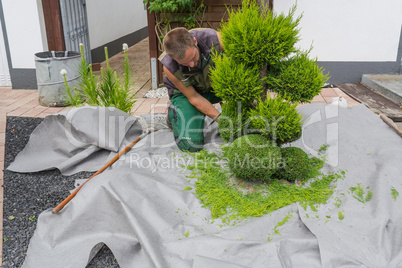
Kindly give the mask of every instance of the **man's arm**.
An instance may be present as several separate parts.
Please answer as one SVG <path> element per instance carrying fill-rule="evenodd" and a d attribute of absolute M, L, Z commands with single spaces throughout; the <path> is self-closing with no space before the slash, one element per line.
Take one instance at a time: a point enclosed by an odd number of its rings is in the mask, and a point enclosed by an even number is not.
<path fill-rule="evenodd" d="M 177 88 L 180 92 L 184 94 L 192 105 L 198 110 L 205 115 L 209 116 L 209 117 L 214 119 L 215 118 L 220 114 L 218 110 L 206 99 L 203 97 L 197 92 L 196 91 L 193 86 L 186 86 L 168 70 L 164 67 L 163 68 L 163 69 L 166 75 L 169 79 Z"/>
<path fill-rule="evenodd" d="M 220 44 L 220 48 L 223 53 L 224 51 L 224 49 L 222 41 L 220 32 L 216 32 L 217 34 L 218 39 Z"/>

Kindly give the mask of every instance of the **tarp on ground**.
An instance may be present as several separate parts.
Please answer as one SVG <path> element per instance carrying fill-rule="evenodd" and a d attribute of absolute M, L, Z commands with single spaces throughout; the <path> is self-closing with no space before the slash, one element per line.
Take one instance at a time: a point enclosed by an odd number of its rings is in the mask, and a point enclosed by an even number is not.
<path fill-rule="evenodd" d="M 401 197 L 394 199 L 391 194 L 391 188 L 402 193 L 402 139 L 375 114 L 363 105 L 347 109 L 321 104 L 310 104 L 299 108 L 305 119 L 302 137 L 291 145 L 299 147 L 314 156 L 323 144 L 329 144 L 324 172 L 346 171 L 344 180 L 338 180 L 335 192 L 327 204 L 319 205 L 316 212 L 295 203 L 264 216 L 233 225 L 222 225 L 219 220 L 211 221 L 211 212 L 202 206 L 194 194 L 194 180 L 188 180 L 185 159 L 177 149 L 170 131 L 166 129 L 151 133 L 112 167 L 87 183 L 70 203 L 58 215 L 53 215 L 50 208 L 40 215 L 35 233 L 31 240 L 23 267 L 85 267 L 103 242 L 111 249 L 121 267 L 402 267 L 402 220 Z M 57 138 L 46 150 L 57 151 L 71 141 L 63 134 L 56 137 L 52 127 L 64 121 L 63 115 L 55 115 L 46 120 L 31 136 L 41 132 L 40 137 L 32 137 L 25 149 L 12 165 L 12 170 L 26 172 L 30 171 L 24 164 L 27 156 L 40 158 L 46 168 L 59 167 L 53 160 L 42 155 L 38 145 Z M 93 128 L 94 134 L 79 133 L 90 122 L 100 121 L 96 112 L 86 114 L 85 109 L 80 112 L 82 120 L 72 121 L 76 139 L 98 147 L 96 141 L 81 136 L 97 137 L 99 129 Z M 91 161 L 76 161 L 65 169 L 72 171 L 91 170 L 98 168 L 99 158 L 104 164 L 111 155 L 105 156 L 111 148 L 104 147 L 102 156 L 87 154 Z M 365 204 L 355 199 L 349 189 L 359 183 L 373 192 L 373 198 Z M 123 148 L 142 131 L 137 121 L 125 130 L 119 148 Z M 209 128 L 207 150 L 218 150 L 220 141 L 215 128 Z M 274 227 L 289 213 L 293 215 L 286 224 L 279 227 L 279 234 L 272 235 Z M 340 211 L 345 217 L 341 220 L 338 216 Z M 336 205 L 335 200 L 341 200 L 341 206 Z M 187 187 L 192 187 L 192 191 L 183 191 Z M 106 140 L 116 140 L 112 137 L 106 136 Z M 39 131 L 44 125 L 47 131 Z"/>

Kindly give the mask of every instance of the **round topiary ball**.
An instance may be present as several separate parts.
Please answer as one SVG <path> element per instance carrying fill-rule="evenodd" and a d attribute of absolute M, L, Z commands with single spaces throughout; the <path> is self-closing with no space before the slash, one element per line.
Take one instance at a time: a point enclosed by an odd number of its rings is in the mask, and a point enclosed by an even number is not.
<path fill-rule="evenodd" d="M 240 179 L 268 181 L 270 179 L 271 175 L 275 173 L 282 160 L 281 155 L 280 148 L 278 147 L 265 137 L 257 134 L 250 134 L 236 139 L 226 150 L 225 155 L 228 161 L 228 166 L 235 176 Z"/>
<path fill-rule="evenodd" d="M 300 181 L 305 181 L 310 179 L 313 168 L 313 164 L 306 152 L 301 149 L 297 147 L 285 147 L 281 148 L 281 152 L 284 166 L 277 170 L 276 174 L 278 178 L 288 180 L 286 181 L 294 182 L 296 179 Z"/>

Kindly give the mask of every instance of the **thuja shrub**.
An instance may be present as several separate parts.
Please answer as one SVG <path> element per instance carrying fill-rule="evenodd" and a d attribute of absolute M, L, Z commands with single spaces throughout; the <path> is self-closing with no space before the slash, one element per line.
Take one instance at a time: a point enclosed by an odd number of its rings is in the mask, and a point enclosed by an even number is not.
<path fill-rule="evenodd" d="M 316 158 L 310 158 L 307 153 L 300 148 L 296 147 L 282 147 L 281 151 L 283 167 L 279 168 L 275 174 L 275 178 L 284 179 L 288 181 L 293 182 L 296 180 L 304 182 L 311 178 L 315 177 L 319 173 L 318 170 L 323 166 L 323 161 Z"/>
<path fill-rule="evenodd" d="M 232 101 L 227 101 L 222 104 L 222 111 L 219 120 L 218 128 L 221 138 L 226 142 L 233 142 L 237 138 L 242 135 L 244 127 L 245 122 L 247 122 L 251 108 L 251 106 L 244 105 L 240 102 Z"/>
<path fill-rule="evenodd" d="M 296 111 L 297 103 L 292 103 L 278 96 L 275 98 L 268 98 L 263 102 L 259 102 L 255 110 L 251 110 L 249 121 L 251 127 L 246 127 L 252 131 L 257 132 L 269 139 L 274 141 L 279 145 L 299 139 L 302 132 L 302 115 Z"/>
<path fill-rule="evenodd" d="M 273 143 L 268 141 L 265 137 L 257 134 L 249 134 L 236 139 L 230 146 L 225 149 L 224 155 L 228 161 L 228 165 L 231 171 L 237 178 L 247 180 L 256 181 L 254 180 L 268 181 L 280 166 L 282 161 L 281 156 L 280 148 Z"/>
<path fill-rule="evenodd" d="M 273 65 L 283 58 L 295 51 L 294 46 L 299 39 L 299 30 L 297 27 L 301 17 L 294 19 L 295 7 L 293 7 L 287 15 L 281 14 L 279 15 L 275 14 L 265 6 L 260 7 L 256 0 L 243 0 L 241 11 L 229 10 L 229 18 L 228 22 L 223 24 L 221 30 L 221 34 L 225 49 L 226 54 L 237 62 L 241 62 L 250 65 L 254 65 L 261 66 L 265 64 Z"/>
<path fill-rule="evenodd" d="M 324 84 L 329 78 L 328 74 L 324 75 L 322 67 L 319 67 L 315 59 L 309 59 L 309 52 L 299 52 L 292 57 L 286 60 L 281 61 L 270 69 L 270 71 L 267 75 L 266 80 L 267 87 L 278 93 L 282 96 L 291 101 L 306 102 L 310 102 L 314 97 L 320 93 Z"/>
<path fill-rule="evenodd" d="M 210 72 L 211 81 L 211 85 L 216 96 L 220 97 L 224 101 L 236 102 L 240 101 L 243 105 L 247 105 L 253 102 L 255 98 L 263 92 L 262 81 L 259 77 L 259 70 L 258 66 L 250 67 L 245 66 L 245 64 L 235 62 L 232 58 L 215 55 L 214 58 L 215 68 Z"/>

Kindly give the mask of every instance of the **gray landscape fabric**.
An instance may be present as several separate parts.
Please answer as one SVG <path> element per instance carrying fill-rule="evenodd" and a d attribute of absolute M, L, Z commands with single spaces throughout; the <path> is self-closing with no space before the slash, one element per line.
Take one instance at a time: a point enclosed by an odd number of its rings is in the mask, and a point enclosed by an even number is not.
<path fill-rule="evenodd" d="M 104 243 L 110 248 L 121 267 L 400 267 L 402 263 L 402 220 L 401 197 L 392 198 L 391 189 L 402 192 L 402 139 L 375 114 L 363 105 L 345 109 L 332 105 L 310 104 L 298 108 L 304 119 L 303 136 L 291 145 L 299 147 L 313 156 L 318 156 L 320 147 L 324 144 L 329 144 L 323 173 L 345 171 L 345 178 L 337 181 L 335 192 L 326 204 L 318 205 L 316 211 L 304 208 L 297 203 L 282 208 L 264 216 L 244 221 L 235 225 L 225 225 L 218 219 L 212 220 L 210 210 L 202 206 L 195 195 L 195 180 L 187 177 L 190 173 L 186 168 L 186 154 L 178 151 L 171 132 L 166 128 L 150 134 L 110 168 L 87 183 L 70 203 L 58 215 L 53 215 L 50 208 L 39 216 L 37 227 L 31 240 L 23 267 L 85 267 Z M 63 114 L 48 116 L 33 133 L 27 146 L 10 166 L 10 170 L 17 172 L 28 172 L 56 168 L 67 174 L 85 170 L 92 171 L 97 169 L 143 132 L 139 121 L 117 110 L 80 108 Z M 206 149 L 212 151 L 220 150 L 220 141 L 215 124 L 206 128 L 208 143 Z M 372 199 L 363 204 L 354 198 L 350 188 L 358 185 L 373 193 Z M 276 228 L 286 215 L 291 215 L 288 222 Z"/>

